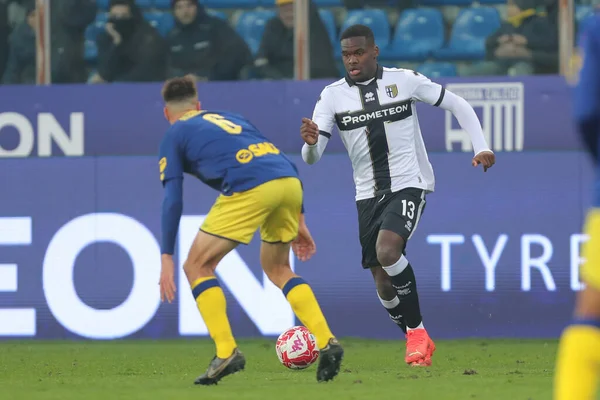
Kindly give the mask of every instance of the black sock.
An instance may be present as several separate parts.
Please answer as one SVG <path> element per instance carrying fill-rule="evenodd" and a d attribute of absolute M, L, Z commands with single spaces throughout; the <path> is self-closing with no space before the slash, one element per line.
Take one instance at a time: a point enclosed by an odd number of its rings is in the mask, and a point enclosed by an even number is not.
<path fill-rule="evenodd" d="M 402 312 L 402 305 L 397 296 L 392 300 L 384 300 L 378 295 L 380 301 L 383 306 L 387 311 L 391 319 L 406 335 L 407 331 L 406 324 L 405 324 Z"/>
<path fill-rule="evenodd" d="M 403 255 L 396 263 L 388 267 L 383 267 L 386 272 L 390 276 L 393 286 L 397 293 L 400 303 L 401 310 L 405 324 L 409 328 L 417 328 L 422 322 L 419 301 L 414 271 L 406 258 Z"/>

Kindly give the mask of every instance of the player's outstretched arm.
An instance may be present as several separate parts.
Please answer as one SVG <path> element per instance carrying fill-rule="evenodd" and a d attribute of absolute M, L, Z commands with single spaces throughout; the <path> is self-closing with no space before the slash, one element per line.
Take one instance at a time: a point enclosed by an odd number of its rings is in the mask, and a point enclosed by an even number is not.
<path fill-rule="evenodd" d="M 451 92 L 446 90 L 443 98 L 439 106 L 444 109 L 450 111 L 455 117 L 463 129 L 469 134 L 473 147 L 475 155 L 472 161 L 472 165 L 476 167 L 481 164 L 485 172 L 495 164 L 495 156 L 487 144 L 483 134 L 480 122 L 472 106 L 464 99 Z"/>
<path fill-rule="evenodd" d="M 468 134 L 472 143 L 475 155 L 472 161 L 473 166 L 483 165 L 485 171 L 495 163 L 495 156 L 487 144 L 483 134 L 480 122 L 472 106 L 464 99 L 451 92 L 446 90 L 440 85 L 432 81 L 420 73 L 412 72 L 410 76 L 414 85 L 413 94 L 413 98 L 449 111 L 453 114 L 461 126 Z"/>

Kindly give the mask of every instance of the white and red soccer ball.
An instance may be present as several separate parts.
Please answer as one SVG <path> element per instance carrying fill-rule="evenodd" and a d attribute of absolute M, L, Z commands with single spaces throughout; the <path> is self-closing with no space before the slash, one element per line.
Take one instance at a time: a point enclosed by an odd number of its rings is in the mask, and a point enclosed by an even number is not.
<path fill-rule="evenodd" d="M 304 326 L 294 326 L 281 334 L 278 338 L 276 344 L 276 353 L 281 363 L 288 368 L 293 369 L 303 369 L 308 367 L 314 363 L 319 357 L 319 352 L 314 335 Z"/>

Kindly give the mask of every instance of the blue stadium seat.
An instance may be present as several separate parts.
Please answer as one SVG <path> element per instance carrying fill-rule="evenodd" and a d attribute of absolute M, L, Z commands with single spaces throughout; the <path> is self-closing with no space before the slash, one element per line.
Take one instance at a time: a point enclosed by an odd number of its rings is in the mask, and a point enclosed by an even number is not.
<path fill-rule="evenodd" d="M 84 57 L 86 61 L 90 63 L 94 63 L 96 61 L 98 53 L 97 45 L 96 45 L 95 41 L 90 40 L 86 40 L 85 42 L 84 53 Z"/>
<path fill-rule="evenodd" d="M 313 0 L 315 4 L 319 7 L 339 7 L 343 6 L 342 0 Z"/>
<path fill-rule="evenodd" d="M 420 6 L 458 6 L 467 7 L 471 5 L 476 2 L 480 4 L 506 4 L 506 0 L 417 0 L 417 4 Z"/>
<path fill-rule="evenodd" d="M 341 0 L 313 0 L 313 3 L 318 7 L 339 7 L 343 6 L 343 1 Z M 259 0 L 262 7 L 274 7 L 275 5 L 275 0 Z"/>
<path fill-rule="evenodd" d="M 108 19 L 108 13 L 102 12 L 101 13 L 97 13 L 96 16 L 94 24 L 100 29 L 104 29 L 104 25 L 105 25 Z"/>
<path fill-rule="evenodd" d="M 95 41 L 97 36 L 99 32 L 96 23 L 92 23 L 86 27 L 84 35 L 85 40 L 88 40 Z"/>
<path fill-rule="evenodd" d="M 501 23 L 500 16 L 496 8 L 490 7 L 478 7 L 476 8 L 467 8 L 461 9 L 452 28 L 451 36 L 447 47 L 434 52 L 434 57 L 439 60 L 478 60 L 485 58 L 485 41 L 488 36 L 492 34 L 499 28 Z"/>
<path fill-rule="evenodd" d="M 100 32 L 104 30 L 104 26 L 108 18 L 107 13 L 103 12 L 97 13 L 95 21 L 89 25 L 87 27 L 84 34 L 85 40 L 95 41 L 97 36 Z"/>
<path fill-rule="evenodd" d="M 406 9 L 401 15 L 396 26 L 395 33 L 392 42 L 388 47 L 381 50 L 381 58 L 385 60 L 390 60 L 421 61 L 426 59 L 435 51 L 441 48 L 444 43 L 444 23 L 442 14 L 438 9 L 430 8 Z"/>
<path fill-rule="evenodd" d="M 448 77 L 452 77 L 457 76 L 457 69 L 455 63 L 445 62 L 428 62 L 418 66 L 416 70 L 429 78 Z"/>
<path fill-rule="evenodd" d="M 575 19 L 576 23 L 580 23 L 589 16 L 593 14 L 594 12 L 592 7 L 587 5 L 576 5 L 575 8 Z"/>
<path fill-rule="evenodd" d="M 245 39 L 253 54 L 257 54 L 264 31 L 266 22 L 276 16 L 275 10 L 254 10 L 244 12 L 240 15 L 235 28 L 238 33 Z"/>
<path fill-rule="evenodd" d="M 157 29 L 162 36 L 166 36 L 171 30 L 175 25 L 174 18 L 171 13 L 149 12 L 145 12 L 144 17 L 153 27 Z"/>
<path fill-rule="evenodd" d="M 99 10 L 103 11 L 107 11 L 109 6 L 109 0 L 96 0 L 96 3 Z"/>
<path fill-rule="evenodd" d="M 152 0 L 135 0 L 136 5 L 142 9 L 149 9 L 153 7 L 154 5 Z"/>
<path fill-rule="evenodd" d="M 356 24 L 362 24 L 370 27 L 373 31 L 376 43 L 381 48 L 386 48 L 390 42 L 390 36 L 391 30 L 388 18 L 384 10 L 378 9 L 366 9 L 362 10 L 352 10 L 348 12 L 344 22 L 342 23 L 341 32 L 350 26 Z"/>
<path fill-rule="evenodd" d="M 216 8 L 254 8 L 260 6 L 261 0 L 201 0 L 200 2 L 207 7 Z"/>
<path fill-rule="evenodd" d="M 154 7 L 161 10 L 170 10 L 171 8 L 171 0 L 153 0 L 154 2 Z"/>
<path fill-rule="evenodd" d="M 223 19 L 224 20 L 228 20 L 227 16 L 224 12 L 211 9 L 207 9 L 207 13 L 212 16 Z"/>
<path fill-rule="evenodd" d="M 331 41 L 334 46 L 337 41 L 337 37 L 335 17 L 331 11 L 327 9 L 319 9 L 319 13 L 322 20 L 326 28 Z"/>

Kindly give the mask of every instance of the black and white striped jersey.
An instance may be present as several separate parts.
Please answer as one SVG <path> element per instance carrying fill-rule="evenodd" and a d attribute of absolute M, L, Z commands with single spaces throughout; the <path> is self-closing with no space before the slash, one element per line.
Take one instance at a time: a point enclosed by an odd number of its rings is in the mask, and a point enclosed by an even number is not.
<path fill-rule="evenodd" d="M 434 106 L 442 105 L 446 93 L 445 89 L 419 73 L 409 70 L 392 68 L 378 67 L 376 77 L 366 82 L 356 83 L 347 77 L 325 87 L 316 103 L 312 119 L 318 126 L 320 133 L 318 142 L 312 146 L 305 144 L 302 152 L 304 160 L 310 164 L 316 162 L 323 153 L 335 127 L 337 127 L 341 138 L 347 150 L 353 166 L 357 200 L 370 198 L 412 187 L 432 192 L 435 186 L 434 172 L 429 160 L 417 117 L 416 102 L 421 101 Z M 475 128 L 471 128 L 470 136 L 480 136 L 473 141 L 475 151 L 479 152 L 488 148 L 482 133 L 480 124 L 472 108 L 465 102 L 475 119 L 479 132 L 472 132 Z M 453 98 L 458 97 L 450 93 Z"/>

